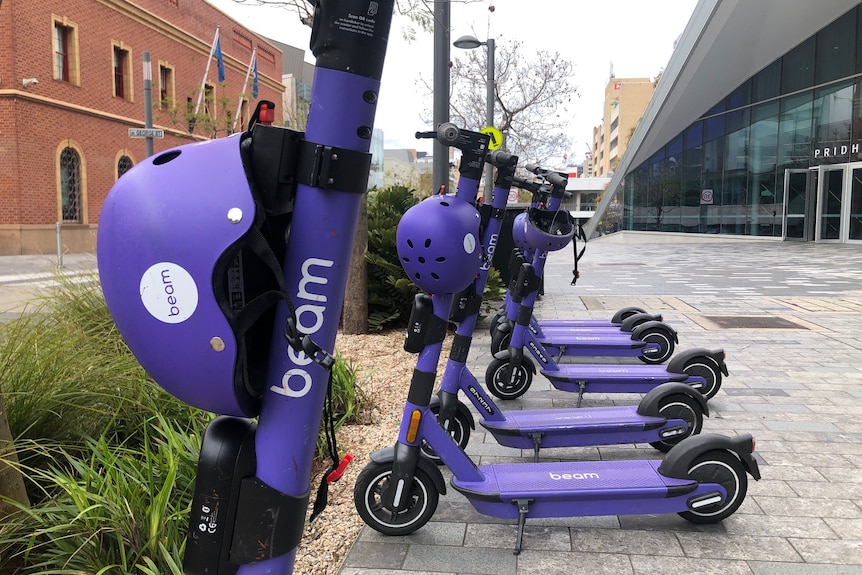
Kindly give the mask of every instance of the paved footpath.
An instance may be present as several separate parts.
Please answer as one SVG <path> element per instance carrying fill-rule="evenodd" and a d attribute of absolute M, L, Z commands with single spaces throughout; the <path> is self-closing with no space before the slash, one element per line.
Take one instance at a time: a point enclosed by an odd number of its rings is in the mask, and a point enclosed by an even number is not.
<path fill-rule="evenodd" d="M 33 299 L 47 288 L 56 285 L 58 281 L 77 281 L 81 278 L 87 279 L 92 278 L 96 268 L 96 259 L 94 254 L 65 254 L 59 262 L 56 255 L 0 256 L 0 321 L 16 317 L 27 307 L 33 305 Z"/>
<path fill-rule="evenodd" d="M 725 349 L 730 375 L 710 405 L 711 417 L 705 421 L 704 431 L 731 434 L 746 432 L 754 434 L 763 480 L 749 483 L 749 494 L 739 511 L 719 525 L 697 526 L 675 515 L 642 515 L 538 520 L 528 518 L 523 553 L 514 557 L 515 525 L 478 514 L 453 488 L 442 498 L 432 521 L 409 537 L 385 537 L 365 526 L 342 566 L 340 575 L 392 575 L 409 574 L 488 575 L 606 574 L 837 575 L 862 574 L 862 305 L 862 246 L 741 240 L 703 243 L 660 243 L 653 239 L 619 234 L 590 242 L 580 265 L 581 280 L 571 287 L 571 250 L 550 255 L 544 295 L 536 311 L 539 318 L 609 318 L 617 308 L 633 304 L 660 313 L 679 332 L 679 350 L 694 346 Z M 646 444 L 608 447 L 552 450 L 545 458 L 602 460 L 661 457 Z M 466 451 L 478 463 L 526 461 L 531 454 L 501 447 L 478 424 Z M 506 409 L 573 406 L 574 395 L 554 390 L 544 378 L 536 377 L 528 394 L 504 405 Z M 482 325 L 474 339 L 468 367 L 481 379 L 490 359 L 488 330 Z M 587 405 L 635 404 L 640 396 L 588 394 Z"/>

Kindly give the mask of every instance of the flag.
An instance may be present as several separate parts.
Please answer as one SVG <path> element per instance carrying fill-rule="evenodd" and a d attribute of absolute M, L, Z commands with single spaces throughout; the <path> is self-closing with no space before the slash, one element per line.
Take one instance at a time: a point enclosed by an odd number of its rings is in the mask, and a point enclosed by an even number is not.
<path fill-rule="evenodd" d="M 220 46 L 220 38 L 217 36 L 214 51 L 214 55 L 217 61 L 218 73 L 218 82 L 221 83 L 225 81 L 225 73 L 224 62 L 222 52 Z"/>
<path fill-rule="evenodd" d="M 253 64 L 253 74 L 252 95 L 254 99 L 258 99 L 259 89 L 259 81 L 257 63 L 255 56 Z"/>

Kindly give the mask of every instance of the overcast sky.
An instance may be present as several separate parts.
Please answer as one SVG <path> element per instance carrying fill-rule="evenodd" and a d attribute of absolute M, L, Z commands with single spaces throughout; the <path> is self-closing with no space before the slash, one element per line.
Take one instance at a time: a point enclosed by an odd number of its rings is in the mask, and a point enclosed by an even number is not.
<path fill-rule="evenodd" d="M 674 42 L 683 31 L 696 4 L 697 0 L 617 0 L 613 2 L 558 0 L 483 0 L 467 4 L 453 0 L 451 11 L 451 39 L 470 33 L 482 40 L 492 36 L 499 43 L 507 38 L 522 41 L 525 59 L 529 59 L 529 51 L 542 50 L 557 52 L 574 64 L 574 82 L 581 97 L 573 99 L 571 123 L 568 132 L 573 141 L 569 159 L 581 162 L 591 140 L 592 128 L 601 123 L 602 104 L 612 62 L 615 77 L 655 77 L 671 57 Z M 431 85 L 433 70 L 433 35 L 420 32 L 413 42 L 402 39 L 402 28 L 410 24 L 406 18 L 395 17 L 384 69 L 375 126 L 383 130 L 386 148 L 414 148 L 431 151 L 430 140 L 414 140 L 414 131 L 431 128 L 421 120 L 432 108 L 432 98 L 419 83 L 422 77 Z M 263 6 L 244 6 L 229 0 L 207 0 L 247 28 L 270 38 L 307 50 L 310 30 L 300 24 L 295 14 L 282 8 Z M 456 58 L 461 51 L 453 47 L 451 57 Z M 313 64 L 313 58 L 309 52 L 306 59 Z M 491 12 L 487 9 L 492 3 L 495 9 Z"/>

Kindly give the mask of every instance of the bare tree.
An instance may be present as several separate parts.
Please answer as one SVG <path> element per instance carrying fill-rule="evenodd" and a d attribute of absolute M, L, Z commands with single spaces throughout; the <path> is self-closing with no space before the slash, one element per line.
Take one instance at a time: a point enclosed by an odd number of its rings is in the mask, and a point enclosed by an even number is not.
<path fill-rule="evenodd" d="M 577 89 L 573 84 L 573 65 L 557 53 L 538 51 L 528 57 L 520 42 L 497 40 L 495 53 L 494 124 L 506 137 L 506 149 L 526 160 L 541 163 L 553 158 L 563 157 L 571 147 L 571 138 L 564 133 L 570 118 L 568 105 L 577 94 Z M 452 118 L 463 126 L 474 129 L 484 125 L 486 116 L 486 90 L 478 88 L 486 86 L 486 50 L 466 50 L 454 60 L 450 69 L 452 90 L 450 101 Z"/>

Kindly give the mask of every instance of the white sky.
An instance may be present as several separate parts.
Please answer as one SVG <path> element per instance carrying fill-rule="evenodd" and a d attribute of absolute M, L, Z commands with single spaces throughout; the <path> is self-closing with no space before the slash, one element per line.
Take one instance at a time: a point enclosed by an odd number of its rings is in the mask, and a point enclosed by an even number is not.
<path fill-rule="evenodd" d="M 530 50 L 556 51 L 574 64 L 574 82 L 580 95 L 569 107 L 573 115 L 568 132 L 573 141 L 568 160 L 580 163 L 591 139 L 592 128 L 601 123 L 602 103 L 612 61 L 616 77 L 655 77 L 671 57 L 674 42 L 685 28 L 698 0 L 617 0 L 613 2 L 558 0 L 483 0 L 469 4 L 453 1 L 451 9 L 451 40 L 468 33 L 482 40 L 492 36 L 500 44 L 505 38 L 521 40 L 525 60 L 530 60 Z M 414 148 L 431 152 L 430 140 L 414 140 L 413 133 L 431 128 L 422 121 L 423 116 L 430 117 L 434 98 L 419 84 L 421 76 L 431 85 L 433 76 L 433 35 L 420 32 L 411 44 L 402 39 L 402 28 L 410 23 L 406 18 L 395 16 L 383 74 L 375 126 L 384 130 L 385 148 Z M 300 24 L 295 14 L 283 8 L 267 6 L 244 6 L 229 0 L 207 0 L 252 31 L 290 45 L 308 50 L 310 30 Z M 452 60 L 460 55 L 461 50 L 451 47 Z M 307 52 L 306 60 L 313 63 L 313 56 Z M 496 8 L 492 14 L 487 8 L 491 3 Z M 485 94 L 484 85 L 476 88 Z"/>

